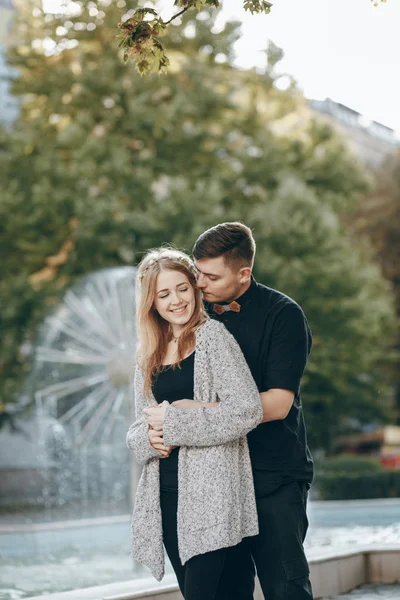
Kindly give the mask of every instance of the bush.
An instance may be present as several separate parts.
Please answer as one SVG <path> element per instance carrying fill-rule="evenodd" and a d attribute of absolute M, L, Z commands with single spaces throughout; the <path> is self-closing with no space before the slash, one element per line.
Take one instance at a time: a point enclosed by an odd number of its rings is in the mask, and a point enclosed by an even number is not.
<path fill-rule="evenodd" d="M 316 471 L 318 473 L 332 473 L 355 474 L 369 473 L 382 472 L 384 469 L 382 465 L 378 459 L 367 456 L 363 456 L 347 455 L 343 454 L 329 458 L 315 465 Z"/>
<path fill-rule="evenodd" d="M 320 495 L 320 499 L 325 500 L 369 499 L 370 498 L 391 498 L 400 496 L 400 470 L 384 470 L 380 471 L 365 473 L 357 473 L 331 472 L 327 471 L 323 472 L 316 472 L 315 485 Z"/>
<path fill-rule="evenodd" d="M 329 458 L 316 464 L 315 486 L 319 493 L 319 497 L 324 500 L 335 500 L 381 498 L 400 497 L 400 471 L 392 470 L 385 470 L 377 458 L 363 456 L 347 455 L 343 454 Z"/>

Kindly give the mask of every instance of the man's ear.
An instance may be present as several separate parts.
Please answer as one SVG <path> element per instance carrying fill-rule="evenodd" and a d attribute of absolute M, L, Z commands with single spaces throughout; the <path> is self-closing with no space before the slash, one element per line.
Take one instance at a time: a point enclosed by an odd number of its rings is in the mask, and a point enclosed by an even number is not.
<path fill-rule="evenodd" d="M 252 271 L 251 267 L 242 267 L 240 270 L 240 283 L 247 283 L 251 277 L 252 273 Z"/>

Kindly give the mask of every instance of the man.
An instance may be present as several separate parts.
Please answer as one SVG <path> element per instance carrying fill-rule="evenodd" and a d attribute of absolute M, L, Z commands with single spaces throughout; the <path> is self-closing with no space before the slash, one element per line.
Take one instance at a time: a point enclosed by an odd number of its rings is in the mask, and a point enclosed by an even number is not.
<path fill-rule="evenodd" d="M 307 497 L 313 474 L 313 465 L 307 442 L 300 393 L 300 382 L 311 347 L 311 333 L 306 319 L 300 307 L 286 295 L 256 282 L 252 275 L 256 246 L 251 230 L 242 223 L 221 223 L 205 232 L 195 242 L 193 253 L 198 271 L 198 286 L 202 289 L 207 310 L 211 317 L 222 321 L 239 343 L 259 390 L 263 411 L 263 422 L 247 435 L 253 471 L 259 521 L 259 535 L 245 540 L 231 551 L 220 583 L 218 600 L 252 600 L 254 591 L 254 564 L 266 600 L 313 600 L 307 561 L 304 553 L 303 544 L 308 525 L 306 510 Z M 168 411 L 169 423 L 165 422 L 165 435 L 173 420 L 180 418 L 176 411 Z"/>

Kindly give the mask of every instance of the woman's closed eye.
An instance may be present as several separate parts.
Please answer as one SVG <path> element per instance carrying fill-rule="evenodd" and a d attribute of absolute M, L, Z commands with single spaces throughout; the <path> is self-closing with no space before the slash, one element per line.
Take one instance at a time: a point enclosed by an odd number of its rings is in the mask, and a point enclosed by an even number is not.
<path fill-rule="evenodd" d="M 178 291 L 183 292 L 189 291 L 187 290 L 190 288 L 186 287 L 184 288 L 179 288 Z M 169 293 L 169 292 L 159 296 L 159 298 L 163 299 L 167 297 L 168 297 Z"/>

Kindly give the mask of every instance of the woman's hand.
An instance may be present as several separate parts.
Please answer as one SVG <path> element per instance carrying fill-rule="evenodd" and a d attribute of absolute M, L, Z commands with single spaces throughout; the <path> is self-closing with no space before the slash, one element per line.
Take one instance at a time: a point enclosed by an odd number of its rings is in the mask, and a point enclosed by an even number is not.
<path fill-rule="evenodd" d="M 170 446 L 165 446 L 163 437 L 162 432 L 157 431 L 151 428 L 149 428 L 148 434 L 150 443 L 153 448 L 157 450 L 161 458 L 167 458 L 172 451 L 174 447 Z"/>
<path fill-rule="evenodd" d="M 157 406 L 150 406 L 143 409 L 147 422 L 154 430 L 158 431 L 162 431 L 164 422 L 166 409 L 170 405 L 166 400 Z"/>

